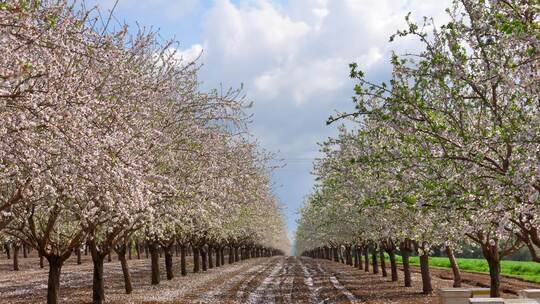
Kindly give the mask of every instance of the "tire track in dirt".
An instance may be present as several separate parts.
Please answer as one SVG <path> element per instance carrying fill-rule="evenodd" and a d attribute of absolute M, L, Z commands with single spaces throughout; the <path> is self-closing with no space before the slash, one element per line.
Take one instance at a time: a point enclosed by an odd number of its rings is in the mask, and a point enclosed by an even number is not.
<path fill-rule="evenodd" d="M 360 301 L 354 295 L 354 294 L 349 291 L 345 286 L 341 284 L 334 274 L 333 274 L 329 276 L 329 279 L 333 286 L 349 299 L 350 303 L 359 303 Z M 328 274 L 328 272 L 324 269 L 323 269 L 321 265 L 317 262 L 316 264 L 318 269 L 321 273 Z"/>
<path fill-rule="evenodd" d="M 237 274 L 228 280 L 215 287 L 211 290 L 200 295 L 197 303 L 206 303 L 233 302 L 237 302 L 237 297 L 242 288 L 247 288 L 253 279 L 266 272 L 275 264 L 276 260 L 273 259 L 264 263 L 256 265 L 248 269 Z M 238 292 L 233 292 L 239 288 Z"/>
<path fill-rule="evenodd" d="M 267 277 L 277 266 L 275 265 L 276 261 L 275 259 L 272 264 L 270 264 L 263 270 L 256 273 L 252 275 L 240 285 L 237 288 L 235 303 L 245 303 L 249 301 L 248 299 L 253 291 L 257 289 L 260 285 L 260 281 Z M 283 259 L 280 259 L 277 265 L 281 264 Z"/>
<path fill-rule="evenodd" d="M 312 275 L 312 274 L 308 268 L 304 263 L 302 258 L 298 258 L 297 261 L 303 272 L 304 278 L 304 283 L 308 288 L 310 292 L 309 296 L 310 300 L 310 303 L 325 303 L 325 300 L 321 300 L 320 292 L 321 292 L 322 287 L 315 287 L 314 281 Z"/>
<path fill-rule="evenodd" d="M 266 276 L 254 291 L 250 293 L 246 303 L 252 304 L 259 303 L 276 303 L 276 292 L 278 291 L 279 283 L 279 278 L 282 274 L 286 262 L 282 258 L 272 269 L 269 275 Z"/>
<path fill-rule="evenodd" d="M 282 278 L 279 287 L 280 294 L 281 296 L 278 302 L 281 302 L 287 304 L 292 303 L 292 296 L 294 281 L 295 273 L 295 269 L 297 265 L 296 258 L 294 257 L 290 257 L 286 259 L 286 263 L 283 274 L 281 276 Z"/>

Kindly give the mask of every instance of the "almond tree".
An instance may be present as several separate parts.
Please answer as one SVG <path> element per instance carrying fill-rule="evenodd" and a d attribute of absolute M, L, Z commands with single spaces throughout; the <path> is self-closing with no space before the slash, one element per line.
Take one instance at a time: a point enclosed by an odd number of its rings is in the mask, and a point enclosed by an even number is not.
<path fill-rule="evenodd" d="M 538 169 L 538 108 L 535 104 L 538 96 L 538 29 L 537 18 L 538 10 L 533 1 L 455 1 L 449 12 L 451 22 L 430 32 L 426 29 L 433 28 L 428 18 L 421 27 L 408 19 L 409 29 L 397 32 L 396 36 L 416 36 L 425 47 L 419 54 L 392 57 L 394 69 L 390 85 L 371 83 L 352 65 L 351 76 L 358 79 L 356 103 L 358 111 L 340 117 L 365 115 L 393 130 L 402 142 L 398 155 L 414 164 L 413 173 L 426 175 L 418 189 L 431 200 L 423 203 L 445 212 L 449 210 L 460 211 L 470 226 L 461 232 L 480 246 L 490 266 L 492 296 L 499 296 L 500 258 L 517 250 L 524 242 L 535 256 L 533 243 L 537 241 Z M 440 195 L 435 195 L 434 189 L 440 189 Z"/>

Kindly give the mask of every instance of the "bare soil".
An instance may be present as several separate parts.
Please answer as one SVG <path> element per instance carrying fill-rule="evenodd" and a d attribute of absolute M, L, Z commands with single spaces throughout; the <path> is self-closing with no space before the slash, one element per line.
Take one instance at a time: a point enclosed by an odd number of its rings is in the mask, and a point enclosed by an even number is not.
<path fill-rule="evenodd" d="M 413 287 L 404 288 L 401 273 L 399 282 L 391 282 L 390 279 L 345 265 L 325 260 L 315 260 L 307 258 L 285 257 L 259 258 L 244 261 L 211 269 L 204 273 L 195 274 L 190 272 L 186 277 L 180 277 L 179 258 L 174 258 L 174 272 L 177 277 L 167 282 L 163 268 L 160 286 L 150 286 L 150 260 L 143 257 L 141 260 L 133 259 L 129 261 L 133 281 L 134 291 L 129 295 L 125 295 L 120 264 L 113 256 L 113 261 L 105 264 L 106 303 L 116 303 L 120 304 L 139 303 L 155 304 L 162 303 L 291 303 L 400 303 L 406 304 L 419 303 L 438 303 L 437 295 L 421 295 L 421 280 L 418 267 L 413 268 Z M 47 267 L 39 269 L 39 258 L 32 256 L 28 258 L 20 258 L 20 271 L 12 271 L 12 261 L 4 258 L 0 258 L 0 303 L 44 303 L 46 295 Z M 83 256 L 83 265 L 77 265 L 75 256 L 71 258 L 62 269 L 60 296 L 62 303 L 91 303 L 92 267 L 90 256 Z M 540 285 L 524 282 L 520 280 L 504 277 L 503 282 L 503 297 L 514 297 L 517 290 L 525 288 L 540 288 Z M 434 289 L 452 286 L 452 275 L 449 269 L 432 269 L 432 281 Z M 462 272 L 464 287 L 485 286 L 490 283 L 488 275 Z M 191 270 L 191 260 L 188 256 L 188 270 Z"/>

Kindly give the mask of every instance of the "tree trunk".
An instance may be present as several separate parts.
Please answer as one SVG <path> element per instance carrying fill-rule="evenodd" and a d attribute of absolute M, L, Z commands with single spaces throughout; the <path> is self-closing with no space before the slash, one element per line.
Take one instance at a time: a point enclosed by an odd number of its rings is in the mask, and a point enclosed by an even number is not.
<path fill-rule="evenodd" d="M 24 242 L 22 246 L 23 250 L 23 258 L 28 258 L 28 247 Z"/>
<path fill-rule="evenodd" d="M 112 262 L 111 251 L 110 249 L 109 252 L 107 256 L 107 262 Z"/>
<path fill-rule="evenodd" d="M 369 247 L 367 246 L 365 246 L 364 251 L 364 268 L 365 272 L 369 272 Z"/>
<path fill-rule="evenodd" d="M 199 248 L 197 247 L 193 247 L 192 252 L 193 250 L 193 261 L 194 265 L 193 272 L 195 273 L 199 273 L 200 271 L 200 265 Z"/>
<path fill-rule="evenodd" d="M 151 260 L 151 284 L 153 285 L 157 285 L 160 283 L 160 279 L 159 258 L 159 249 L 157 244 L 152 242 L 148 246 L 148 250 L 150 254 Z"/>
<path fill-rule="evenodd" d="M 81 248 L 78 248 L 76 249 L 77 253 L 77 265 L 81 265 L 82 263 L 82 258 L 81 254 L 82 256 Z"/>
<path fill-rule="evenodd" d="M 332 249 L 334 261 L 337 262 L 339 262 L 338 248 L 337 247 L 333 247 Z"/>
<path fill-rule="evenodd" d="M 132 286 L 131 277 L 129 270 L 128 263 L 126 259 L 126 247 L 127 246 L 123 245 L 118 249 L 117 253 L 121 264 L 123 275 L 126 294 L 130 294 L 133 290 Z"/>
<path fill-rule="evenodd" d="M 214 267 L 213 260 L 213 256 L 212 254 L 213 248 L 212 246 L 208 246 L 208 268 L 211 269 Z"/>
<path fill-rule="evenodd" d="M 379 270 L 377 258 L 377 249 L 375 248 L 373 248 L 372 253 L 372 258 L 373 274 L 378 274 L 379 272 Z"/>
<path fill-rule="evenodd" d="M 91 248 L 91 252 L 93 264 L 93 304 L 99 304 L 104 303 L 105 299 L 104 289 L 103 268 L 105 256 L 103 253 L 98 252 L 97 248 Z"/>
<path fill-rule="evenodd" d="M 13 246 L 13 270 L 15 271 L 19 271 L 19 264 L 18 259 L 20 247 L 20 245 L 14 243 Z"/>
<path fill-rule="evenodd" d="M 346 264 L 350 266 L 354 265 L 353 264 L 351 251 L 351 247 L 350 246 L 346 246 L 345 248 L 346 260 Z"/>
<path fill-rule="evenodd" d="M 180 262 L 181 270 L 181 274 L 182 276 L 186 276 L 187 275 L 186 258 L 186 246 L 182 244 L 180 246 L 180 257 L 181 261 Z"/>
<path fill-rule="evenodd" d="M 354 267 L 357 268 L 359 267 L 359 264 L 358 251 L 356 247 L 353 247 L 354 264 Z"/>
<path fill-rule="evenodd" d="M 137 241 L 135 244 L 136 248 L 137 259 L 141 259 L 140 250 L 140 245 Z"/>
<path fill-rule="evenodd" d="M 166 247 L 163 247 L 165 258 L 165 262 L 166 274 L 167 280 L 172 280 L 174 276 L 173 269 L 173 254 L 172 249 L 173 245 L 172 244 Z"/>
<path fill-rule="evenodd" d="M 402 259 L 404 271 L 404 281 L 405 287 L 411 287 L 412 285 L 411 276 L 411 272 L 409 259 L 411 252 L 412 251 L 408 248 L 400 248 L 400 249 L 402 253 Z"/>
<path fill-rule="evenodd" d="M 221 264 L 222 266 L 225 265 L 225 248 L 223 247 L 220 248 L 220 252 Z"/>
<path fill-rule="evenodd" d="M 208 261 L 207 257 L 208 257 L 207 253 L 207 249 L 201 246 L 200 251 L 202 263 L 202 269 L 203 271 L 207 271 L 207 265 Z"/>
<path fill-rule="evenodd" d="M 422 281 L 423 289 L 423 294 L 431 294 L 433 290 L 431 282 L 431 279 L 429 267 L 429 256 L 427 250 L 422 250 L 422 254 L 420 256 L 420 264 Z"/>
<path fill-rule="evenodd" d="M 493 245 L 487 244 L 482 244 L 482 249 L 484 256 L 488 262 L 490 275 L 490 297 L 500 297 L 500 273 L 501 269 L 500 262 L 500 257 L 498 249 L 498 243 L 496 240 Z"/>
<path fill-rule="evenodd" d="M 220 267 L 221 265 L 221 250 L 219 246 L 218 247 L 217 246 L 215 250 L 215 254 L 216 262 L 215 260 L 216 267 Z"/>
<path fill-rule="evenodd" d="M 388 249 L 386 250 L 389 256 L 390 263 L 391 269 L 391 280 L 394 281 L 398 281 L 398 272 L 394 249 Z"/>
<path fill-rule="evenodd" d="M 453 287 L 458 288 L 456 287 L 461 287 L 461 279 L 460 270 L 455 258 L 453 251 L 449 246 L 446 246 L 445 251 L 448 258 L 450 262 L 452 268 L 454 279 Z"/>
<path fill-rule="evenodd" d="M 363 270 L 363 256 L 362 249 L 361 247 L 357 247 L 358 264 L 358 268 L 359 270 Z"/>
<path fill-rule="evenodd" d="M 57 304 L 59 295 L 60 279 L 61 269 L 63 262 L 59 256 L 48 256 L 47 258 L 49 265 L 48 283 L 47 296 L 47 304 Z"/>
<path fill-rule="evenodd" d="M 229 250 L 228 263 L 230 264 L 234 263 L 234 250 L 232 246 L 229 246 Z"/>
<path fill-rule="evenodd" d="M 41 269 L 45 268 L 44 267 L 44 259 L 43 254 L 42 256 L 40 252 L 39 255 L 39 264 Z"/>
<path fill-rule="evenodd" d="M 7 259 L 11 259 L 11 254 L 10 245 L 9 243 L 5 243 L 4 246 L 7 258 Z"/>
<path fill-rule="evenodd" d="M 235 247 L 234 250 L 234 261 L 237 262 L 239 261 L 239 247 Z"/>
<path fill-rule="evenodd" d="M 382 275 L 383 277 L 387 277 L 386 263 L 385 262 L 384 249 L 383 251 L 381 247 L 380 251 L 379 249 L 380 263 Z"/>

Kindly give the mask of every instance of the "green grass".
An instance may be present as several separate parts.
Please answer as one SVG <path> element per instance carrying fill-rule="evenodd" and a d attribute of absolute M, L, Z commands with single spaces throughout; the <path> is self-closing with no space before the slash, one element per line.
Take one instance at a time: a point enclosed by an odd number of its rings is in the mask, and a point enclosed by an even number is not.
<path fill-rule="evenodd" d="M 505 260 L 501 262 L 501 275 L 510 276 L 523 279 L 524 280 L 535 283 L 540 283 L 540 263 L 519 261 L 513 261 Z M 485 273 L 489 273 L 489 268 L 486 260 L 480 259 L 459 258 L 457 260 L 460 270 L 474 272 Z M 449 260 L 445 257 L 429 257 L 430 266 L 446 268 L 451 268 Z M 419 257 L 411 257 L 410 261 L 412 265 L 419 265 Z M 396 256 L 397 263 L 401 263 L 401 256 Z"/>

